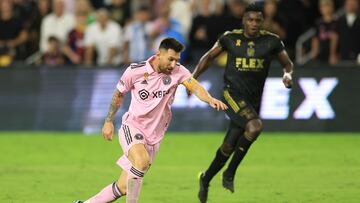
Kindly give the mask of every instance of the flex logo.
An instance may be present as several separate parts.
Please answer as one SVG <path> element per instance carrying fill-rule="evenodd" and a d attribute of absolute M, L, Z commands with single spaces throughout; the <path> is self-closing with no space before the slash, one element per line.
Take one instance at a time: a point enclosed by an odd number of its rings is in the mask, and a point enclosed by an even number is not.
<path fill-rule="evenodd" d="M 264 68 L 264 59 L 254 58 L 238 58 L 240 57 L 236 58 L 235 65 L 237 69 L 241 71 L 248 70 L 260 69 Z"/>
<path fill-rule="evenodd" d="M 140 97 L 142 100 L 146 100 L 149 96 L 149 92 L 147 90 L 143 89 L 138 92 Z"/>
<path fill-rule="evenodd" d="M 161 98 L 168 94 L 169 94 L 170 91 L 168 90 L 166 91 L 160 91 L 152 92 L 153 96 L 153 98 Z"/>

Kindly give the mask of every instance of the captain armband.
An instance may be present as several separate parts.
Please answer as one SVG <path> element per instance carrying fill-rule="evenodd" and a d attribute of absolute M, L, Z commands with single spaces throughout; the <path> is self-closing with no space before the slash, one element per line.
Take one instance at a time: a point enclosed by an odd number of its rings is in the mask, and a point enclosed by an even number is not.
<path fill-rule="evenodd" d="M 183 83 L 186 88 L 190 91 L 192 92 L 195 86 L 196 87 L 198 85 L 198 81 L 192 77 L 191 77 L 187 79 L 183 82 Z"/>

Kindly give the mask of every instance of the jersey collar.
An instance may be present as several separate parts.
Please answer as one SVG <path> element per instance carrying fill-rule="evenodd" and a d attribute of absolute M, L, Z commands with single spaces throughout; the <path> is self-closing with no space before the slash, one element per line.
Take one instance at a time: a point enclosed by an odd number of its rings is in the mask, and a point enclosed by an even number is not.
<path fill-rule="evenodd" d="M 152 74 L 154 71 L 155 73 L 155 71 L 151 65 L 150 63 L 153 59 L 154 61 L 155 55 L 154 55 L 152 56 L 146 60 L 147 65 L 146 66 L 146 70 L 148 74 Z"/>

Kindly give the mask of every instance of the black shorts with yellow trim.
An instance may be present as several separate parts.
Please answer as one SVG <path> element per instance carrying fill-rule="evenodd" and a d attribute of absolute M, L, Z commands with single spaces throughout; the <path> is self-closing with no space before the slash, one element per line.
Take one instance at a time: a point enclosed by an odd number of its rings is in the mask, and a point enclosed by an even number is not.
<path fill-rule="evenodd" d="M 259 118 L 258 114 L 258 110 L 259 108 L 250 104 L 247 100 L 240 95 L 231 93 L 228 89 L 224 89 L 223 94 L 223 102 L 228 105 L 229 108 L 226 111 L 226 113 L 234 123 L 243 128 L 245 128 L 246 125 L 248 121 Z"/>

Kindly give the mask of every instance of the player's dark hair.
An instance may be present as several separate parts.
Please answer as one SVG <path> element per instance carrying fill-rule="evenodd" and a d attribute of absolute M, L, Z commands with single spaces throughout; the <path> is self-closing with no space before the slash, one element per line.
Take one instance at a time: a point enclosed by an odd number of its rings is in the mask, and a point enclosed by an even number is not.
<path fill-rule="evenodd" d="M 184 47 L 184 45 L 180 43 L 180 42 L 173 38 L 165 38 L 165 39 L 161 41 L 159 48 L 159 49 L 163 49 L 167 50 L 169 49 L 173 49 L 174 51 L 179 53 L 179 52 L 183 51 Z"/>
<path fill-rule="evenodd" d="M 252 3 L 248 5 L 245 10 L 245 13 L 250 12 L 261 12 L 263 15 L 263 8 L 259 5 L 255 3 Z"/>

